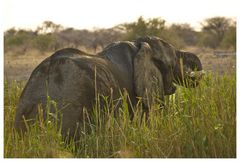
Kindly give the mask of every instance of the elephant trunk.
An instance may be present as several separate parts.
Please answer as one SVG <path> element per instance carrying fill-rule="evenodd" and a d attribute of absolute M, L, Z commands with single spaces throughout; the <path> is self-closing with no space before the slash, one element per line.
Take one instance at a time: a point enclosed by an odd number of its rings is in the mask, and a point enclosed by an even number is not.
<path fill-rule="evenodd" d="M 205 73 L 202 69 L 202 65 L 200 59 L 195 55 L 191 53 L 182 51 L 176 51 L 177 59 L 177 64 L 174 70 L 175 78 L 175 83 L 182 85 L 186 87 L 196 87 L 199 83 L 199 82 Z"/>

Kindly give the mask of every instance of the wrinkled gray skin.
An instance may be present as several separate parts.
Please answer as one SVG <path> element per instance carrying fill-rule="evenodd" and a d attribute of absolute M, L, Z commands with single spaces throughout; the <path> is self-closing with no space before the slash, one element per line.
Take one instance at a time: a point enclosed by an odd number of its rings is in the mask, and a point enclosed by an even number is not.
<path fill-rule="evenodd" d="M 202 70 L 202 66 L 200 60 L 193 54 L 175 50 L 173 46 L 156 37 L 144 37 L 132 42 L 125 41 L 123 42 L 112 43 L 101 52 L 96 55 L 90 55 L 76 49 L 71 48 L 59 50 L 39 64 L 32 73 L 21 95 L 17 109 L 15 120 L 15 128 L 19 131 L 26 129 L 23 120 L 34 119 L 38 111 L 39 103 L 43 109 L 43 113 L 46 118 L 46 113 L 47 95 L 57 103 L 58 110 L 62 115 L 62 125 L 61 129 L 63 137 L 73 137 L 76 128 L 84 121 L 83 108 L 84 106 L 90 115 L 96 102 L 96 94 L 101 94 L 105 96 L 111 96 L 116 105 L 119 105 L 120 92 L 127 91 L 129 96 L 128 103 L 134 106 L 129 106 L 129 112 L 132 119 L 134 112 L 134 107 L 137 103 L 139 97 L 141 97 L 144 111 L 148 112 L 149 107 L 153 104 L 160 101 L 153 96 L 158 96 L 163 103 L 165 95 L 169 95 L 174 93 L 176 88 L 173 84 L 174 82 L 186 86 L 184 80 L 191 70 Z M 182 58 L 184 63 L 183 72 L 180 69 L 180 58 Z M 193 77 L 188 77 L 189 80 L 198 81 Z M 198 84 L 194 82 L 192 85 L 188 84 L 191 88 Z M 103 107 L 105 103 L 100 101 L 100 106 Z M 54 113 L 56 109 L 52 108 L 49 110 Z"/>

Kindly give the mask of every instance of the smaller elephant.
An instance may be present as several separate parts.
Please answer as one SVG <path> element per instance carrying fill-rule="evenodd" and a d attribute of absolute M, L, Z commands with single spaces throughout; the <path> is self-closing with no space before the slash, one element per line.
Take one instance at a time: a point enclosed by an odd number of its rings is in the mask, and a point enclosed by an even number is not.
<path fill-rule="evenodd" d="M 35 119 L 37 112 L 38 104 L 42 105 L 45 116 L 46 116 L 47 97 L 50 96 L 57 104 L 58 111 L 62 114 L 61 127 L 61 132 L 64 137 L 73 137 L 77 138 L 81 130 L 78 125 L 84 122 L 84 107 L 89 114 L 93 113 L 93 108 L 96 104 L 97 95 L 104 96 L 109 96 L 115 103 L 115 105 L 119 104 L 119 99 L 125 90 L 128 94 L 129 113 L 131 120 L 134 116 L 135 108 L 140 98 L 142 102 L 143 111 L 148 112 L 150 107 L 156 103 L 160 105 L 164 104 L 164 96 L 169 95 L 174 93 L 176 89 L 173 82 L 188 87 L 192 87 L 197 86 L 200 80 L 195 74 L 197 70 L 201 77 L 202 66 L 198 57 L 191 53 L 176 50 L 172 45 L 157 37 L 143 37 L 131 42 L 125 41 L 112 43 L 96 55 L 91 55 L 76 49 L 69 48 L 60 50 L 44 60 L 34 69 L 20 97 L 15 119 L 15 128 L 19 131 L 25 131 L 25 125 L 24 120 Z M 55 109 L 51 108 L 50 113 L 56 113 Z M 100 107 L 104 108 L 104 102 L 100 102 Z M 116 109 L 120 106 L 116 106 Z"/>

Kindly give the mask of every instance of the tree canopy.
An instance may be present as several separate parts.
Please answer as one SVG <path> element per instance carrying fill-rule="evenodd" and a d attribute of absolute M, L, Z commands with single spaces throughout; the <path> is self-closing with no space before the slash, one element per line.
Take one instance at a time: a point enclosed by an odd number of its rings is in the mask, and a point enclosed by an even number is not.
<path fill-rule="evenodd" d="M 224 17 L 214 17 L 206 19 L 201 23 L 201 31 L 195 31 L 188 23 L 180 24 L 175 24 L 166 25 L 166 21 L 160 17 L 156 18 L 144 19 L 141 15 L 135 22 L 120 24 L 111 28 L 105 29 L 86 30 L 86 29 L 81 30 L 72 28 L 66 28 L 59 24 L 56 24 L 51 21 L 45 21 L 37 27 L 35 31 L 23 29 L 19 29 L 11 28 L 4 33 L 4 51 L 11 50 L 17 47 L 25 51 L 29 48 L 35 48 L 43 52 L 46 51 L 52 51 L 66 47 L 72 47 L 76 48 L 83 47 L 96 51 L 103 48 L 112 42 L 124 40 L 133 40 L 139 37 L 146 36 L 156 36 L 164 39 L 172 44 L 177 48 L 183 48 L 187 46 L 194 46 L 209 47 L 214 49 L 219 48 L 236 50 L 236 22 L 232 19 Z"/>

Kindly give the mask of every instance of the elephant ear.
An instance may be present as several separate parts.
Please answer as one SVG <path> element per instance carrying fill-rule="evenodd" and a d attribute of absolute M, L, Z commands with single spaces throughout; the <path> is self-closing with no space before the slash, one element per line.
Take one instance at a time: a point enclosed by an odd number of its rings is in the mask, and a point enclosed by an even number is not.
<path fill-rule="evenodd" d="M 167 95 L 175 94 L 176 88 L 173 84 L 174 77 L 173 70 L 176 65 L 176 60 L 177 60 L 174 47 L 163 40 L 157 37 L 150 37 L 146 36 L 148 37 L 141 37 L 139 38 L 135 41 L 138 46 L 139 49 L 142 42 L 147 42 L 152 50 L 152 55 L 154 59 L 155 64 L 158 68 L 160 71 L 162 75 L 164 88 L 164 94 Z"/>
<path fill-rule="evenodd" d="M 152 51 L 150 47 L 147 43 L 143 42 L 140 44 L 140 48 L 134 59 L 134 84 L 135 92 L 137 96 L 142 98 L 143 108 L 148 108 L 153 104 L 157 102 L 159 102 L 159 100 L 163 101 L 164 99 L 164 88 L 163 84 L 162 75 L 161 73 L 155 65 L 152 58 Z"/>

